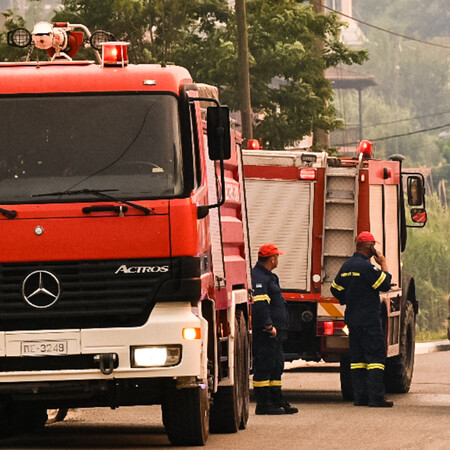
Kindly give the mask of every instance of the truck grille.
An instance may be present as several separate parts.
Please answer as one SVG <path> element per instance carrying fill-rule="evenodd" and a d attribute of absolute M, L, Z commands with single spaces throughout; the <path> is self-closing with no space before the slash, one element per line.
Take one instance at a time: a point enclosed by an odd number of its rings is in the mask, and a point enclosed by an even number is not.
<path fill-rule="evenodd" d="M 125 260 L 19 263 L 0 263 L 0 330 L 4 331 L 19 330 L 124 327 L 140 326 L 146 322 L 153 307 L 155 294 L 164 281 L 176 275 L 178 265 L 167 259 L 150 260 Z M 50 272 L 59 280 L 61 293 L 59 298 L 51 307 L 38 309 L 28 304 L 24 299 L 22 293 L 22 285 L 27 275 L 40 270 Z M 129 267 L 138 268 L 131 271 L 127 272 Z M 166 265 L 165 272 L 159 269 Z M 141 269 L 152 267 L 155 269 Z"/>

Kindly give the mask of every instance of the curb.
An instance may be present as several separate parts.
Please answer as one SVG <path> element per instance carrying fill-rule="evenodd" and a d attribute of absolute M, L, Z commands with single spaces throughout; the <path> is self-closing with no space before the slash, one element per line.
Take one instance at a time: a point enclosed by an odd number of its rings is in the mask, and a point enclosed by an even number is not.
<path fill-rule="evenodd" d="M 450 350 L 450 340 L 444 340 L 440 341 L 434 341 L 428 342 L 416 343 L 415 348 L 415 354 L 423 354 L 437 352 L 442 351 L 446 351 Z"/>

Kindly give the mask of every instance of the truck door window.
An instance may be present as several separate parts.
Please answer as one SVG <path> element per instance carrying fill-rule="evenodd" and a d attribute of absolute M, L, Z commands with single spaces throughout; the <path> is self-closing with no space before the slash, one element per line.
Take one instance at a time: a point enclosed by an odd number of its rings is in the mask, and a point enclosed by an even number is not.
<path fill-rule="evenodd" d="M 192 139 L 193 157 L 194 175 L 194 179 L 195 187 L 199 187 L 201 184 L 201 176 L 200 155 L 198 133 L 198 126 L 196 118 L 195 108 L 195 104 L 190 104 L 191 121 Z"/>
<path fill-rule="evenodd" d="M 27 96 L 18 97 L 10 96 L 0 98 L 0 112 L 2 119 L 0 130 L 0 141 L 2 145 L 0 160 L 0 203 L 22 203 L 57 201 L 59 198 L 31 197 L 36 194 L 74 189 L 116 189 L 114 196 L 119 199 L 154 198 L 179 196 L 183 190 L 181 144 L 177 100 L 171 95 L 118 94 Z M 78 196 L 72 201 L 81 201 Z"/>

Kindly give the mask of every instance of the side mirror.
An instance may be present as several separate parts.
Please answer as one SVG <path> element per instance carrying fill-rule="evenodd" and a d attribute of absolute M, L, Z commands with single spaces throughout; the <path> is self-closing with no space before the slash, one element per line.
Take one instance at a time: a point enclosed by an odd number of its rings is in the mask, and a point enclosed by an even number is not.
<path fill-rule="evenodd" d="M 420 206 L 424 204 L 424 197 L 425 193 L 424 187 L 423 178 L 419 176 L 414 175 L 412 176 L 408 176 L 407 181 L 407 190 L 408 204 L 411 206 Z"/>
<path fill-rule="evenodd" d="M 231 155 L 230 120 L 229 117 L 229 107 L 223 107 L 211 106 L 207 108 L 207 130 L 209 154 L 209 158 L 212 160 L 226 160 L 230 159 Z"/>
<path fill-rule="evenodd" d="M 415 223 L 423 224 L 424 226 L 427 221 L 427 213 L 425 209 L 423 208 L 412 208 L 410 212 L 411 212 L 411 220 Z"/>

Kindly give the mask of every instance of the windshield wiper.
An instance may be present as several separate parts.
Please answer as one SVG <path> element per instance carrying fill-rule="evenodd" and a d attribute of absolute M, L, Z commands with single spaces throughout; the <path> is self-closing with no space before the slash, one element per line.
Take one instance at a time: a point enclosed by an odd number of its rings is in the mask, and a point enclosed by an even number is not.
<path fill-rule="evenodd" d="M 3 209 L 5 208 L 0 208 L 0 212 L 1 214 L 9 219 L 15 219 L 17 216 L 17 211 L 13 210 Z"/>
<path fill-rule="evenodd" d="M 124 204 L 144 212 L 146 216 L 149 215 L 153 212 L 148 208 L 138 204 L 124 200 L 119 200 L 105 193 L 106 192 L 114 192 L 118 189 L 105 189 L 101 190 L 89 189 L 82 189 L 80 190 L 64 191 L 47 193 L 41 194 L 35 194 L 31 196 L 33 197 L 56 196 L 78 195 L 83 194 L 95 195 L 95 196 L 113 201 Z"/>

